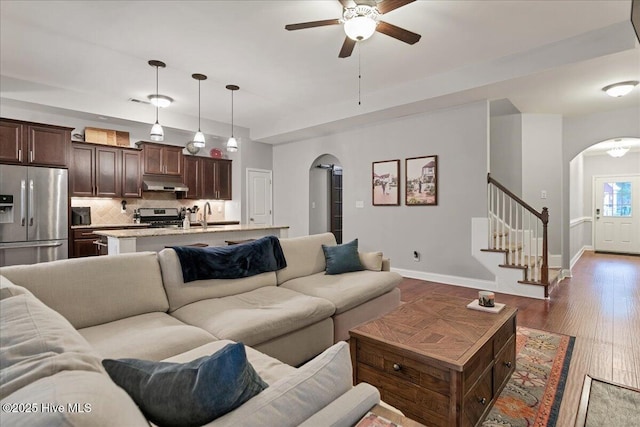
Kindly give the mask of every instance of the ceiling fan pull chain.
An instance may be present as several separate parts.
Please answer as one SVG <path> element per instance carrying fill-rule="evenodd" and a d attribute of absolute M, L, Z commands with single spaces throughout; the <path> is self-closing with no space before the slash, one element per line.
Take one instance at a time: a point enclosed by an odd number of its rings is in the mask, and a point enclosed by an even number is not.
<path fill-rule="evenodd" d="M 361 105 L 361 50 L 360 43 L 357 43 L 358 53 L 358 105 Z"/>

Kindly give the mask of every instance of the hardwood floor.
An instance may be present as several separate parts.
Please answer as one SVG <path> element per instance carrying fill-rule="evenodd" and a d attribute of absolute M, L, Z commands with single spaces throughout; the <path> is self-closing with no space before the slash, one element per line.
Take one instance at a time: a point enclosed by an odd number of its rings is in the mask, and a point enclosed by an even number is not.
<path fill-rule="evenodd" d="M 556 426 L 567 427 L 574 425 L 585 374 L 640 389 L 640 256 L 625 256 L 585 252 L 573 269 L 573 278 L 563 280 L 553 292 L 549 300 L 540 300 L 501 294 L 496 294 L 496 301 L 519 307 L 517 325 L 576 336 L 575 345 L 558 421 Z M 404 279 L 400 286 L 403 302 L 434 293 L 476 298 L 479 290 L 411 279 Z"/>

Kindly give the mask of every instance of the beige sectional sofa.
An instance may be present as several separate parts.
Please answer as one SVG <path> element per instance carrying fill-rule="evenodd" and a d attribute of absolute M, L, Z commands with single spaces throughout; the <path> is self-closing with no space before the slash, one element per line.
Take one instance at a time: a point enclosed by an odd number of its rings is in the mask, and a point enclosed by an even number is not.
<path fill-rule="evenodd" d="M 52 425 L 52 415 L 63 425 L 148 425 L 131 399 L 110 380 L 100 363 L 103 358 L 135 358 L 160 361 L 186 362 L 214 352 L 233 340 L 245 343 L 248 359 L 269 387 L 233 411 L 213 421 L 211 425 L 349 425 L 380 399 L 377 390 L 365 384 L 352 388 L 348 345 L 341 341 L 352 326 L 390 311 L 399 304 L 399 292 L 396 286 L 401 279 L 377 253 L 360 255 L 370 270 L 326 276 L 322 245 L 336 245 L 332 233 L 280 240 L 287 262 L 286 269 L 242 279 L 183 282 L 178 259 L 174 250 L 59 261 L 27 266 L 0 267 L 1 307 L 0 395 L 3 404 L 59 401 L 64 404 L 91 400 L 91 415 L 76 412 L 27 414 L 3 412 L 1 425 Z M 114 405 L 122 405 L 117 418 L 102 414 L 114 409 Z"/>

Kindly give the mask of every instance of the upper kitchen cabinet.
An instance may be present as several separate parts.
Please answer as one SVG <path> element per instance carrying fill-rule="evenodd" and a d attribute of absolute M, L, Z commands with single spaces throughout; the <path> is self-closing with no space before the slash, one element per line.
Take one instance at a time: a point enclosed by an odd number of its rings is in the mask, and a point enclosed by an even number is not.
<path fill-rule="evenodd" d="M 213 159 L 205 157 L 185 156 L 183 163 L 183 176 L 185 184 L 189 187 L 189 191 L 180 194 L 179 198 L 194 199 L 232 200 L 232 196 L 231 187 L 232 183 L 231 176 L 231 171 L 232 161 L 224 159 Z"/>
<path fill-rule="evenodd" d="M 141 197 L 140 150 L 94 144 L 72 143 L 72 160 L 70 168 L 70 175 L 71 195 L 77 197 Z"/>
<path fill-rule="evenodd" d="M 182 147 L 141 141 L 136 143 L 142 150 L 144 170 L 144 174 L 182 176 L 182 164 L 183 162 Z"/>
<path fill-rule="evenodd" d="M 33 123 L 7 119 L 0 119 L 0 163 L 7 163 L 40 166 L 46 166 L 67 167 L 71 128 Z"/>
<path fill-rule="evenodd" d="M 203 158 L 202 173 L 201 175 L 202 179 L 202 199 L 231 200 L 232 196 L 231 186 L 232 182 L 231 177 L 231 160 Z"/>

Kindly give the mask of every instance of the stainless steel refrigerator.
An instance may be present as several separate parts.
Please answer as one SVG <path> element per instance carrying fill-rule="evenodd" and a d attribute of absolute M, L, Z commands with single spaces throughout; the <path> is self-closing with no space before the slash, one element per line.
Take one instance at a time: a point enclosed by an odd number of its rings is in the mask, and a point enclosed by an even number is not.
<path fill-rule="evenodd" d="M 68 170 L 62 169 L 7 165 L 0 165 L 0 266 L 23 264 L 31 264 L 68 258 Z"/>

